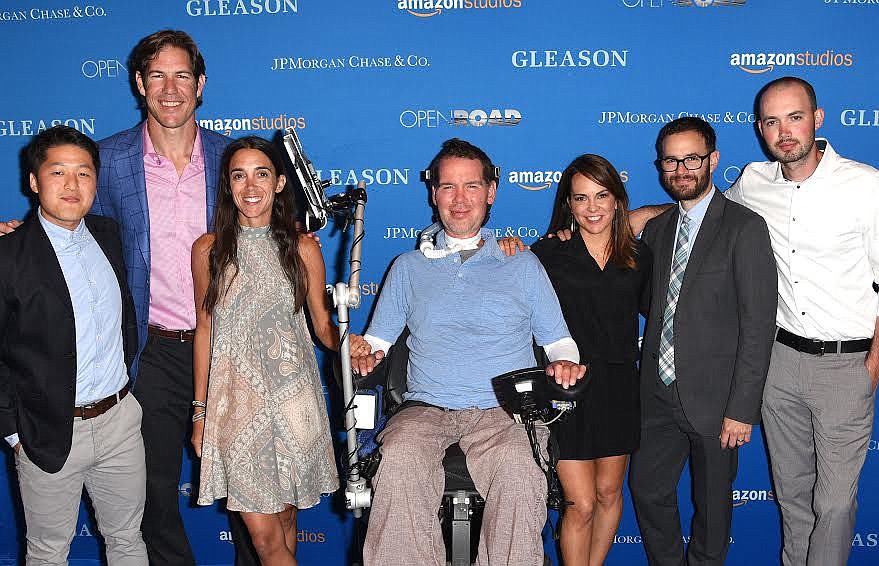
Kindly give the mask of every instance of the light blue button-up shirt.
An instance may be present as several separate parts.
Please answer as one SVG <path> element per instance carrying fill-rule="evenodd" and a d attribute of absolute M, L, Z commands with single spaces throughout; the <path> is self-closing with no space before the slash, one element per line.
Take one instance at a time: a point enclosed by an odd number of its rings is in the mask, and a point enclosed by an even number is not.
<path fill-rule="evenodd" d="M 712 187 L 702 199 L 694 206 L 689 211 L 685 211 L 683 207 L 678 202 L 679 210 L 679 216 L 675 236 L 673 241 L 676 242 L 683 215 L 686 215 L 690 220 L 690 226 L 688 238 L 688 257 L 692 250 L 693 246 L 710 203 L 714 196 L 716 189 L 712 184 Z M 672 266 L 674 261 L 674 253 L 672 259 Z"/>
<path fill-rule="evenodd" d="M 408 376 L 408 391 L 405 398 L 454 409 L 471 407 L 490 408 L 499 404 L 491 385 L 491 378 L 507 372 L 535 365 L 532 336 L 541 347 L 570 336 L 550 281 L 539 261 L 530 251 L 506 258 L 490 231 L 482 230 L 484 245 L 463 263 L 459 252 L 441 259 L 427 259 L 419 250 L 403 254 L 394 262 L 377 302 L 375 312 L 367 334 L 393 344 L 406 325 L 412 332 L 406 343 L 410 349 Z M 437 248 L 445 248 L 445 234 L 438 234 Z"/>
<path fill-rule="evenodd" d="M 51 243 L 61 267 L 73 306 L 75 326 L 77 371 L 75 405 L 80 406 L 100 400 L 117 392 L 127 383 L 128 379 L 124 358 L 122 327 L 122 301 L 118 281 L 109 261 L 82 220 L 73 232 L 47 221 L 40 212 L 38 217 Z"/>

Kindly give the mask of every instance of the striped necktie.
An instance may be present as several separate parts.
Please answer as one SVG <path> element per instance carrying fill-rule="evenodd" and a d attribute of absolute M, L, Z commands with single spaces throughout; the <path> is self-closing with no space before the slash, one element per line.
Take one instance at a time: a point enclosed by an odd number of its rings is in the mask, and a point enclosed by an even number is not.
<path fill-rule="evenodd" d="M 685 213 L 681 218 L 681 222 L 676 239 L 667 296 L 666 305 L 663 318 L 659 349 L 659 375 L 664 384 L 668 386 L 675 380 L 674 353 L 674 320 L 676 308 L 689 256 L 689 235 L 691 227 L 691 220 Z"/>

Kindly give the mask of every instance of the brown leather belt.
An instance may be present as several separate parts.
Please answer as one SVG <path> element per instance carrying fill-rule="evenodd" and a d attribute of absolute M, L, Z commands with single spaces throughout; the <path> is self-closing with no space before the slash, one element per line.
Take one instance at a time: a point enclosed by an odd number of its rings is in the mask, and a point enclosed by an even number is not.
<path fill-rule="evenodd" d="M 153 325 L 148 325 L 148 334 L 177 340 L 181 342 L 193 342 L 194 338 L 194 330 L 172 330 Z"/>
<path fill-rule="evenodd" d="M 73 416 L 78 417 L 84 420 L 93 418 L 103 414 L 122 400 L 129 392 L 129 386 L 127 383 L 120 391 L 103 399 L 87 405 L 74 407 Z"/>

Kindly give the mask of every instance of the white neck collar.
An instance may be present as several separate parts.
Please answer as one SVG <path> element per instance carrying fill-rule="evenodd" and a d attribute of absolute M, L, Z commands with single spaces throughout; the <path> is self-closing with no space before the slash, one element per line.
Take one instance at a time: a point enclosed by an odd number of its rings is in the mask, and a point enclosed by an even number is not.
<path fill-rule="evenodd" d="M 445 242 L 446 240 L 446 247 L 450 249 L 455 248 L 459 250 L 473 250 L 478 249 L 478 245 L 481 240 L 481 234 L 478 233 L 470 238 L 459 239 L 446 235 Z"/>

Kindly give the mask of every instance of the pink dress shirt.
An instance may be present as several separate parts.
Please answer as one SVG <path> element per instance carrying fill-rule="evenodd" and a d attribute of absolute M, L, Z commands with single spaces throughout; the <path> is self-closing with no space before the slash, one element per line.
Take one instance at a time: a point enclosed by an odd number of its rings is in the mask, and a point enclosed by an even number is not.
<path fill-rule="evenodd" d="M 144 127 L 144 166 L 149 216 L 151 257 L 149 323 L 171 329 L 194 329 L 196 320 L 191 265 L 191 250 L 193 242 L 206 232 L 206 190 L 205 171 L 200 131 L 196 135 L 190 162 L 179 176 L 173 162 L 157 153 L 149 136 L 148 128 Z"/>

